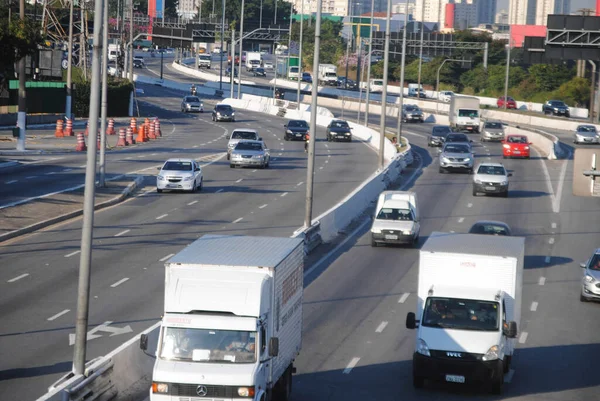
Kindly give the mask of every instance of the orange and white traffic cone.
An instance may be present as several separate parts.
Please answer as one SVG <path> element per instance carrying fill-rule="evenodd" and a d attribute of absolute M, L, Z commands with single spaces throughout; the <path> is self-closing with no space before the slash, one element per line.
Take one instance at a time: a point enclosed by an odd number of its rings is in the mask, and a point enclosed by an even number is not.
<path fill-rule="evenodd" d="M 86 151 L 87 149 L 83 132 L 79 132 L 81 133 L 77 133 L 77 140 L 76 151 Z"/>
<path fill-rule="evenodd" d="M 155 127 L 153 122 L 150 122 L 148 127 L 149 127 L 148 135 L 150 139 L 157 139 L 157 137 L 155 134 Z"/>
<path fill-rule="evenodd" d="M 86 125 L 85 134 L 86 138 L 89 134 L 89 126 L 90 124 L 89 119 Z"/>
<path fill-rule="evenodd" d="M 108 122 L 107 128 L 106 135 L 115 135 L 116 133 L 115 129 L 114 128 L 114 119 L 109 119 Z"/>
<path fill-rule="evenodd" d="M 154 121 L 155 127 L 155 133 L 157 136 L 158 137 L 162 137 L 162 135 L 160 127 L 160 122 L 158 118 Z"/>
<path fill-rule="evenodd" d="M 57 119 L 56 126 L 55 137 L 60 138 L 64 137 L 63 128 L 63 121 L 64 120 L 60 119 L 58 121 Z"/>
<path fill-rule="evenodd" d="M 125 128 L 119 128 L 119 138 L 117 144 L 118 147 L 126 146 L 128 145 L 126 141 L 126 132 Z"/>
<path fill-rule="evenodd" d="M 126 130 L 126 145 L 133 145 L 136 143 L 134 138 L 133 137 L 133 133 L 131 127 L 128 127 Z"/>
<path fill-rule="evenodd" d="M 137 122 L 136 118 L 131 118 L 130 123 L 130 127 L 132 131 L 132 134 L 135 135 L 137 134 Z"/>
<path fill-rule="evenodd" d="M 67 119 L 66 122 L 66 128 L 64 132 L 64 136 L 73 136 L 72 121 L 71 119 Z"/>

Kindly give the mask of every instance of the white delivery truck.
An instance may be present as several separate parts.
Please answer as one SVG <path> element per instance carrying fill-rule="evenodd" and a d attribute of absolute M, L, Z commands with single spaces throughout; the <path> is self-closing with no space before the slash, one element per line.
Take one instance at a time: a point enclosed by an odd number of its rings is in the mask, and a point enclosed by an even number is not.
<path fill-rule="evenodd" d="M 211 68 L 212 60 L 212 55 L 208 53 L 204 53 L 202 54 L 198 54 L 198 68 L 205 68 L 209 69 Z"/>
<path fill-rule="evenodd" d="M 450 126 L 457 131 L 461 131 L 480 132 L 480 101 L 477 97 L 463 96 L 455 96 L 450 97 L 449 120 Z"/>
<path fill-rule="evenodd" d="M 257 68 L 261 66 L 261 62 L 262 58 L 260 52 L 248 52 L 247 51 L 245 60 L 246 64 L 246 70 L 248 71 L 252 71 Z"/>
<path fill-rule="evenodd" d="M 332 64 L 319 64 L 318 71 L 318 84 L 322 85 L 337 86 L 337 67 Z"/>
<path fill-rule="evenodd" d="M 413 97 L 426 98 L 426 94 L 424 89 L 422 85 L 412 83 L 408 85 L 408 95 L 409 97 Z"/>
<path fill-rule="evenodd" d="M 262 401 L 271 399 L 290 400 L 293 363 L 301 348 L 304 246 L 302 239 L 287 238 L 219 235 L 204 235 L 165 263 L 165 302 L 150 392 L 150 401 L 195 400 L 201 397 L 212 400 L 225 400 L 240 399 Z M 147 347 L 147 337 L 141 336 L 141 349 Z"/>
<path fill-rule="evenodd" d="M 120 48 L 118 44 L 109 44 L 108 47 L 108 60 L 111 61 L 117 61 L 117 59 L 120 54 Z"/>
<path fill-rule="evenodd" d="M 420 230 L 420 219 L 419 210 L 417 206 L 417 196 L 415 192 L 403 191 L 384 191 L 379 196 L 371 229 L 371 246 L 375 247 L 381 244 L 409 244 L 414 245 L 418 243 Z"/>
<path fill-rule="evenodd" d="M 470 384 L 483 384 L 490 387 L 493 393 L 501 393 L 505 373 L 508 373 L 516 345 L 517 328 L 520 324 L 522 296 L 525 238 L 517 237 L 433 232 L 420 250 L 419 263 L 417 312 L 408 314 L 406 324 L 409 329 L 417 329 L 415 351 L 413 355 L 413 385 L 418 388 L 422 387 L 425 380 Z"/>

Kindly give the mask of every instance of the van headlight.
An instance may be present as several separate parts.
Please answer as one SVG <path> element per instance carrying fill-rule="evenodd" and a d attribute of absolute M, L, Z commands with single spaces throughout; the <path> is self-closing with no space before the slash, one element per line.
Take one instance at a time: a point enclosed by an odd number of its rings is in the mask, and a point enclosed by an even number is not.
<path fill-rule="evenodd" d="M 239 387 L 238 390 L 238 395 L 241 397 L 254 397 L 255 393 L 255 388 L 253 387 Z"/>
<path fill-rule="evenodd" d="M 169 385 L 166 383 L 161 383 L 153 382 L 152 385 L 152 392 L 155 393 L 162 393 L 164 394 L 169 392 Z"/>
<path fill-rule="evenodd" d="M 418 339 L 417 343 L 416 352 L 422 355 L 427 356 L 431 356 L 430 353 L 429 349 L 425 341 L 421 339 Z"/>
<path fill-rule="evenodd" d="M 371 230 L 372 233 L 377 234 L 381 234 L 381 229 L 373 228 Z"/>
<path fill-rule="evenodd" d="M 499 353 L 500 349 L 497 345 L 493 345 L 495 346 L 490 347 L 486 353 L 482 358 L 483 361 L 491 361 L 499 359 Z"/>

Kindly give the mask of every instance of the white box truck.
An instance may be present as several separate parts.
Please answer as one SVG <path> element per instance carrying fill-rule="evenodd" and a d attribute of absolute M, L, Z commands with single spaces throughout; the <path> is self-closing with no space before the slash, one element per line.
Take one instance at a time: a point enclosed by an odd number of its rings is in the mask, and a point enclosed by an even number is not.
<path fill-rule="evenodd" d="M 415 192 L 403 191 L 384 191 L 379 196 L 371 229 L 371 246 L 375 247 L 381 244 L 408 244 L 415 245 L 418 243 L 420 230 L 420 219 L 419 210 L 417 204 L 417 196 Z"/>
<path fill-rule="evenodd" d="M 165 302 L 150 392 L 150 401 L 211 399 L 226 400 L 239 399 L 250 400 L 289 399 L 294 361 L 301 350 L 304 247 L 302 239 L 287 238 L 219 235 L 204 235 L 167 261 L 165 265 Z M 141 347 L 147 346 L 147 338 L 141 337 Z"/>
<path fill-rule="evenodd" d="M 337 86 L 337 67 L 332 64 L 319 64 L 318 71 L 318 84 L 322 85 Z"/>
<path fill-rule="evenodd" d="M 212 55 L 208 53 L 204 53 L 202 54 L 198 54 L 198 68 L 205 68 L 209 69 L 211 68 L 212 60 Z"/>
<path fill-rule="evenodd" d="M 516 345 L 517 328 L 520 324 L 522 296 L 525 238 L 517 237 L 433 232 L 420 250 L 419 261 L 417 310 L 408 314 L 406 324 L 409 329 L 417 329 L 415 349 L 413 356 L 413 385 L 418 388 L 423 386 L 425 380 L 470 384 L 482 384 L 490 387 L 493 393 L 501 393 L 505 373 L 508 373 Z"/>
<path fill-rule="evenodd" d="M 252 71 L 257 68 L 261 66 L 261 62 L 262 58 L 260 52 L 248 52 L 247 51 L 245 60 L 246 64 L 246 70 L 248 71 Z"/>
<path fill-rule="evenodd" d="M 408 85 L 408 95 L 409 97 L 413 97 L 426 98 L 426 93 L 422 85 L 412 83 Z"/>
<path fill-rule="evenodd" d="M 477 97 L 461 96 L 455 96 L 450 97 L 449 120 L 450 126 L 457 131 L 480 132 L 480 101 Z"/>

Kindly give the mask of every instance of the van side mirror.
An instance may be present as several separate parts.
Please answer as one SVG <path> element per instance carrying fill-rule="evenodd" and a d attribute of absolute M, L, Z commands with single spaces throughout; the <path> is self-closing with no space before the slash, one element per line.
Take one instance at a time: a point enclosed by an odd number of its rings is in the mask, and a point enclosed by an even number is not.
<path fill-rule="evenodd" d="M 409 329 L 415 329 L 417 326 L 417 322 L 415 313 L 411 312 L 410 311 L 407 315 L 406 320 L 406 328 Z"/>
<path fill-rule="evenodd" d="M 279 352 L 279 339 L 276 337 L 271 337 L 269 343 L 269 356 L 272 357 L 277 357 Z"/>
<path fill-rule="evenodd" d="M 146 351 L 148 347 L 148 338 L 147 334 L 141 334 L 140 337 L 140 349 L 144 351 Z"/>
<path fill-rule="evenodd" d="M 505 323 L 503 329 L 503 333 L 509 338 L 516 338 L 517 334 L 517 323 L 513 321 L 512 321 Z"/>

